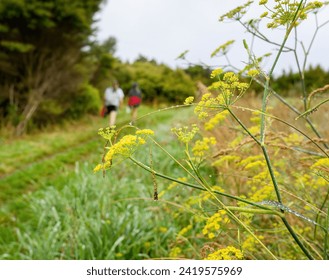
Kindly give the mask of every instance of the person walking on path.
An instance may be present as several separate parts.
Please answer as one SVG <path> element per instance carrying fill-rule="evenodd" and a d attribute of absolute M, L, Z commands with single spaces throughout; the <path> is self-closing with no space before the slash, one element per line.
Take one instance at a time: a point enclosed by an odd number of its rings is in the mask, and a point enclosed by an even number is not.
<path fill-rule="evenodd" d="M 106 89 L 104 93 L 104 104 L 106 107 L 106 114 L 109 114 L 109 125 L 110 127 L 115 125 L 116 121 L 117 114 L 119 107 L 121 107 L 123 103 L 124 95 L 123 90 L 119 87 L 119 83 L 117 81 L 113 81 L 112 86 L 107 88 Z"/>
<path fill-rule="evenodd" d="M 137 117 L 137 111 L 139 106 L 140 106 L 142 98 L 142 93 L 140 89 L 139 88 L 138 83 L 134 82 L 128 94 L 128 106 L 130 107 L 131 111 L 131 120 L 132 122 L 136 121 Z"/>

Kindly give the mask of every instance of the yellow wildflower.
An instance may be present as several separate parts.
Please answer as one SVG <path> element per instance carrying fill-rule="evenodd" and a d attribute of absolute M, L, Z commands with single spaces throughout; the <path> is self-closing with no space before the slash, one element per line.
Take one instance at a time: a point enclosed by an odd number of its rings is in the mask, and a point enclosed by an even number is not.
<path fill-rule="evenodd" d="M 224 121 L 229 114 L 230 113 L 226 110 L 225 110 L 221 112 L 216 114 L 216 115 L 207 122 L 205 124 L 205 130 L 209 130 L 207 131 L 214 129 L 215 126 Z"/>
<path fill-rule="evenodd" d="M 189 231 L 192 229 L 192 225 L 191 224 L 187 226 L 180 230 L 180 233 L 179 231 L 178 236 L 183 236 Z"/>
<path fill-rule="evenodd" d="M 195 124 L 193 125 L 191 130 L 186 126 L 183 128 L 172 128 L 171 131 L 176 134 L 176 135 L 180 141 L 186 144 L 190 142 L 194 137 L 197 132 L 199 131 L 199 129 Z"/>
<path fill-rule="evenodd" d="M 184 105 L 188 105 L 193 103 L 194 99 L 194 97 L 192 96 L 188 97 L 185 99 Z"/>
<path fill-rule="evenodd" d="M 104 138 L 104 139 L 111 140 L 116 131 L 115 130 L 115 126 L 111 126 L 111 127 L 104 128 L 100 128 L 98 131 L 98 134 Z"/>
<path fill-rule="evenodd" d="M 100 171 L 103 167 L 103 165 L 101 164 L 100 164 L 96 165 L 96 167 L 92 170 L 95 172 Z"/>
<path fill-rule="evenodd" d="M 177 258 L 182 251 L 181 248 L 177 247 L 175 247 L 171 249 L 169 253 L 169 257 L 173 258 Z"/>
<path fill-rule="evenodd" d="M 259 161 L 252 162 L 247 164 L 244 168 L 244 169 L 249 170 L 251 169 L 254 170 L 256 169 L 257 171 L 260 166 L 260 168 L 266 166 L 265 162 L 263 161 L 257 160 Z"/>
<path fill-rule="evenodd" d="M 263 18 L 267 16 L 268 14 L 267 10 L 266 12 L 262 13 L 260 16 L 260 18 Z"/>
<path fill-rule="evenodd" d="M 317 162 L 312 165 L 311 168 L 312 169 L 329 169 L 329 158 L 322 158 L 318 160 L 317 161 Z"/>
<path fill-rule="evenodd" d="M 168 230 L 168 228 L 166 227 L 159 227 L 159 232 L 164 233 L 166 233 Z"/>
<path fill-rule="evenodd" d="M 205 137 L 201 140 L 197 140 L 195 143 L 194 148 L 193 146 L 192 151 L 194 155 L 194 156 L 198 157 L 202 157 L 206 154 L 204 153 L 210 149 L 210 146 L 208 145 L 215 145 L 216 143 L 216 139 L 213 137 Z"/>
<path fill-rule="evenodd" d="M 219 68 L 218 68 L 214 70 L 213 70 L 210 76 L 212 78 L 213 78 L 217 77 L 223 73 L 223 69 Z"/>
<path fill-rule="evenodd" d="M 248 252 L 252 253 L 257 251 L 258 250 L 257 247 L 258 242 L 253 236 L 249 235 L 243 242 L 242 244 L 242 248 L 244 252 Z M 264 236 L 258 236 L 256 237 L 260 240 L 263 240 L 264 238 Z"/>
<path fill-rule="evenodd" d="M 215 213 L 215 214 L 208 218 L 207 222 L 202 231 L 202 233 L 210 239 L 212 239 L 215 237 L 215 233 L 217 233 L 221 227 L 221 224 L 225 224 L 229 222 L 229 220 L 227 216 L 226 215 L 226 211 L 224 210 L 219 210 L 219 211 Z"/>
<path fill-rule="evenodd" d="M 242 260 L 243 258 L 243 253 L 238 249 L 232 246 L 227 246 L 227 247 L 216 251 L 208 255 L 205 259 L 206 260 Z"/>
<path fill-rule="evenodd" d="M 259 75 L 259 71 L 255 69 L 252 69 L 248 71 L 247 75 L 251 77 L 255 77 L 255 76 Z"/>
<path fill-rule="evenodd" d="M 261 188 L 253 187 L 250 189 L 255 193 L 249 193 L 251 201 L 260 202 L 264 200 L 266 200 L 273 199 L 274 193 L 273 187 L 269 185 L 265 185 L 265 186 Z"/>
<path fill-rule="evenodd" d="M 154 131 L 150 129 L 140 129 L 142 130 L 137 130 L 136 133 L 136 135 L 154 135 Z"/>

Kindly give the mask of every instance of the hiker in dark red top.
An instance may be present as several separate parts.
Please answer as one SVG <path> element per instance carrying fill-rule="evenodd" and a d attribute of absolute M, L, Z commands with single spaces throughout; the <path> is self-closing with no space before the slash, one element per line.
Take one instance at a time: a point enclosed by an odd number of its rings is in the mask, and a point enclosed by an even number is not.
<path fill-rule="evenodd" d="M 131 111 L 131 121 L 134 122 L 137 118 L 137 110 L 141 103 L 142 98 L 142 94 L 140 89 L 139 88 L 137 83 L 135 81 L 132 85 L 132 87 L 129 92 L 128 95 L 128 106 L 130 107 Z"/>

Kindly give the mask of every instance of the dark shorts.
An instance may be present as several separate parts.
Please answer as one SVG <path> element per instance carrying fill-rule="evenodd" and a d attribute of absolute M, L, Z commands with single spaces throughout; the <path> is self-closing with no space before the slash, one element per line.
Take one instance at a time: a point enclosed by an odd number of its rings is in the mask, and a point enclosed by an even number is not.
<path fill-rule="evenodd" d="M 108 114 L 113 111 L 117 111 L 118 109 L 118 107 L 113 105 L 107 105 L 106 108 L 107 109 L 106 114 Z"/>

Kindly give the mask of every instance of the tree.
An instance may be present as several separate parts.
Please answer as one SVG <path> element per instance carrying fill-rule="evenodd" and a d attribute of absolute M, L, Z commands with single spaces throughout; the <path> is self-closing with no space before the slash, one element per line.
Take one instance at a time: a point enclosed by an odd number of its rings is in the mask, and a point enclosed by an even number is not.
<path fill-rule="evenodd" d="M 20 134 L 24 132 L 28 123 L 44 100 L 59 95 L 63 92 L 69 92 L 78 87 L 81 82 L 81 78 L 75 68 L 81 57 L 82 49 L 88 42 L 88 38 L 92 32 L 93 15 L 98 11 L 102 0 L 10 0 L 1 0 L 0 5 L 0 82 L 1 86 L 0 103 L 9 102 L 19 116 L 16 132 Z"/>
<path fill-rule="evenodd" d="M 93 68 L 92 75 L 90 79 L 90 83 L 97 88 L 102 91 L 108 86 L 108 82 L 111 74 L 111 70 L 118 61 L 114 56 L 116 49 L 117 40 L 113 37 L 110 37 L 101 43 L 93 42 L 90 46 L 90 48 L 87 54 L 87 59 Z"/>

